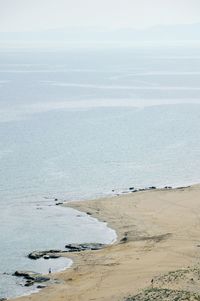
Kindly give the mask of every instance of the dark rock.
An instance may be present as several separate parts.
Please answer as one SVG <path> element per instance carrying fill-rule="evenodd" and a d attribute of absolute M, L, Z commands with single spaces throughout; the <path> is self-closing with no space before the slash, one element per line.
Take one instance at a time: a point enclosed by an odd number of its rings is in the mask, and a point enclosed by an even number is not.
<path fill-rule="evenodd" d="M 151 190 L 153 190 L 158 189 L 154 186 L 150 186 L 149 189 Z"/>
<path fill-rule="evenodd" d="M 87 215 L 92 215 L 92 213 L 90 212 L 86 212 Z"/>
<path fill-rule="evenodd" d="M 53 200 L 56 202 L 59 200 L 56 198 Z"/>
<path fill-rule="evenodd" d="M 46 288 L 46 285 L 38 285 L 37 288 L 40 289 Z"/>
<path fill-rule="evenodd" d="M 172 189 L 172 187 L 170 186 L 166 186 L 163 188 L 168 189 Z"/>
<path fill-rule="evenodd" d="M 126 232 L 125 231 L 124 236 L 120 241 L 122 243 L 126 243 L 128 240 L 128 232 Z"/>
<path fill-rule="evenodd" d="M 130 191 L 134 190 L 134 187 L 130 187 L 129 190 L 132 190 Z"/>
<path fill-rule="evenodd" d="M 57 205 L 55 206 L 63 205 L 63 202 L 59 202 L 55 204 Z"/>
<path fill-rule="evenodd" d="M 83 244 L 68 244 L 64 247 L 68 250 L 65 252 L 78 252 L 90 250 L 97 250 L 101 249 L 105 246 L 104 244 L 96 243 L 87 243 Z"/>
<path fill-rule="evenodd" d="M 27 287 L 34 285 L 34 281 L 32 280 L 27 280 L 25 284 L 23 285 Z"/>
<path fill-rule="evenodd" d="M 30 271 L 14 271 L 16 272 L 12 275 L 15 276 L 20 277 L 24 277 L 26 279 L 34 279 L 34 276 L 38 275 L 37 273 Z"/>
<path fill-rule="evenodd" d="M 119 241 L 122 243 L 126 243 L 128 241 L 128 237 L 126 236 L 125 236 Z"/>
<path fill-rule="evenodd" d="M 137 191 L 139 190 L 136 189 L 132 190 L 132 193 L 139 192 Z"/>
<path fill-rule="evenodd" d="M 35 276 L 36 278 L 38 274 L 33 275 L 35 274 L 29 274 L 31 275 L 24 276 L 24 278 L 31 281 L 35 279 Z"/>

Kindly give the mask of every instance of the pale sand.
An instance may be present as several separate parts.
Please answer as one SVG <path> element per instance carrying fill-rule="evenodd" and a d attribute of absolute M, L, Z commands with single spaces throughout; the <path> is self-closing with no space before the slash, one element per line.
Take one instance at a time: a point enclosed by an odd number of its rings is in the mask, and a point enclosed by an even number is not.
<path fill-rule="evenodd" d="M 72 301 L 83 301 L 94 300 L 115 301 L 122 300 L 129 295 L 133 295 L 137 293 L 142 289 L 151 285 L 152 278 L 165 273 L 189 266 L 198 266 L 200 259 L 200 208 L 200 185 L 196 185 L 189 188 L 169 190 L 155 190 L 135 193 L 90 201 L 78 202 L 74 202 L 67 205 L 82 211 L 89 212 L 95 217 L 102 221 L 106 221 L 110 227 L 116 230 L 118 235 L 118 242 L 99 251 L 90 251 L 74 254 L 65 254 L 71 257 L 75 261 L 72 268 L 63 272 L 53 276 L 64 282 L 45 289 L 36 294 L 18 299 L 17 300 L 28 300 L 37 301 L 41 300 L 54 301 L 59 301 L 63 300 Z M 172 281 L 172 283 L 166 283 L 163 285 L 177 289 L 194 289 L 189 284 L 183 281 Z M 127 241 L 124 243 L 118 243 L 127 233 Z M 197 290 L 198 286 L 193 286 Z M 162 284 L 158 282 L 158 286 Z"/>

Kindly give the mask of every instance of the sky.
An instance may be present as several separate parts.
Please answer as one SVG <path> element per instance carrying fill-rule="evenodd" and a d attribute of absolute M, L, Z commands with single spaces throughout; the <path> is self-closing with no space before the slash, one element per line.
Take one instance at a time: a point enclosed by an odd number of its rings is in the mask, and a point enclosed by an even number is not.
<path fill-rule="evenodd" d="M 106 29 L 133 28 L 144 28 L 156 25 L 187 24 L 196 23 L 200 23 L 200 0 L 0 0 L 0 32 L 33 31 L 39 31 L 51 29 L 64 28 L 68 29 L 75 28 L 91 28 Z"/>

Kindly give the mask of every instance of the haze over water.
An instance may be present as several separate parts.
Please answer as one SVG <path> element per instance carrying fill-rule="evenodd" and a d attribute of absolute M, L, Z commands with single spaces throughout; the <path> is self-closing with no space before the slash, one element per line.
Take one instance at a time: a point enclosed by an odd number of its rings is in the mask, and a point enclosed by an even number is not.
<path fill-rule="evenodd" d="M 16 283 L 16 278 L 9 276 L 17 269 L 30 269 L 46 272 L 50 264 L 58 270 L 71 263 L 67 261 L 33 263 L 25 256 L 34 249 L 63 248 L 67 242 L 91 242 L 95 241 L 109 243 L 115 238 L 115 233 L 102 224 L 83 214 L 79 217 L 77 211 L 54 206 L 54 199 L 67 200 L 93 198 L 112 193 L 112 189 L 119 191 L 127 190 L 129 186 L 142 187 L 154 185 L 160 187 L 167 185 L 177 186 L 199 182 L 200 174 L 200 59 L 198 46 L 187 45 L 164 47 L 159 46 L 97 49 L 71 49 L 60 51 L 9 51 L 0 53 L 0 164 L 1 168 L 0 187 L 0 218 L 1 222 L 0 239 L 1 243 L 0 272 L 0 297 L 22 294 L 26 291 Z M 9 275 L 2 274 L 7 271 Z"/>

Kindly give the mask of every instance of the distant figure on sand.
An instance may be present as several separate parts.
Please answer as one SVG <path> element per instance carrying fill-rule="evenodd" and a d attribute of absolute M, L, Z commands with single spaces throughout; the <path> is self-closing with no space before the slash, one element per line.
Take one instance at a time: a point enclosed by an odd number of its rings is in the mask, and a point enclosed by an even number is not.
<path fill-rule="evenodd" d="M 153 286 L 154 280 L 152 279 L 151 278 L 151 284 L 153 288 Z"/>
<path fill-rule="evenodd" d="M 49 268 L 49 274 L 51 274 L 51 268 Z"/>

